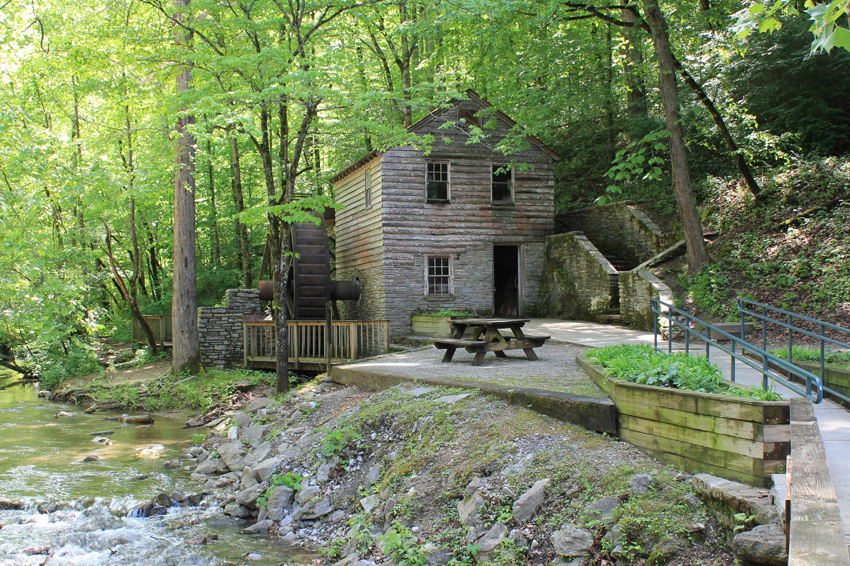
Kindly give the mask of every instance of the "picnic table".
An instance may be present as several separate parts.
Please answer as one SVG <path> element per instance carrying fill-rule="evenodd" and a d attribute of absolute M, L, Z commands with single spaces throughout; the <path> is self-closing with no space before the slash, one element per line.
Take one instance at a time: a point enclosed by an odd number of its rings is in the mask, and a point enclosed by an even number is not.
<path fill-rule="evenodd" d="M 450 362 L 457 348 L 464 347 L 468 352 L 476 354 L 471 362 L 475 367 L 481 364 L 487 352 L 494 352 L 497 357 L 506 357 L 505 350 L 522 349 L 528 360 L 534 361 L 539 359 L 533 349 L 543 345 L 550 336 L 533 336 L 525 335 L 521 327 L 531 319 L 487 318 L 465 318 L 451 321 L 452 334 L 450 338 L 433 338 L 435 348 L 446 350 L 441 362 Z M 501 332 L 508 330 L 512 333 L 506 335 Z M 470 335 L 465 336 L 468 330 Z"/>

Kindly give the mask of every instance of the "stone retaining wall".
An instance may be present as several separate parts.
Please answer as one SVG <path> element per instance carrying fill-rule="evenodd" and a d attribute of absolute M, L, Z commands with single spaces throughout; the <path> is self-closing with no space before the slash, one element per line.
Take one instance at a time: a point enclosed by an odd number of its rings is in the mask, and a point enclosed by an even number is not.
<path fill-rule="evenodd" d="M 258 289 L 229 289 L 226 293 L 226 307 L 202 307 L 198 309 L 198 323 L 200 350 L 203 364 L 207 367 L 223 368 L 242 367 L 244 341 L 243 334 L 243 315 L 260 313 L 262 309 Z"/>
<path fill-rule="evenodd" d="M 619 277 L 620 299 L 620 312 L 622 321 L 634 328 L 652 330 L 654 326 L 654 315 L 651 308 L 651 299 L 656 298 L 673 305 L 674 299 L 672 290 L 651 272 L 647 270 L 637 269 L 632 271 L 621 272 Z"/>
<path fill-rule="evenodd" d="M 617 276 L 617 271 L 582 232 L 571 232 L 547 237 L 545 247 L 545 264 L 543 280 L 541 287 L 540 311 L 542 316 L 566 319 L 596 320 L 597 316 L 608 314 L 615 299 L 612 295 L 611 276 Z"/>

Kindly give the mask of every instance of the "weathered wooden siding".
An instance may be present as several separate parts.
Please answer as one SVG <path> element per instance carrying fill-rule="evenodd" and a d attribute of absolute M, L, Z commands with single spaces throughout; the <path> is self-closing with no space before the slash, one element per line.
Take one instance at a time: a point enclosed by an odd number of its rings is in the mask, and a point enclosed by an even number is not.
<path fill-rule="evenodd" d="M 342 300 L 339 304 L 342 317 L 346 319 L 380 320 L 385 318 L 384 244 L 382 204 L 382 176 L 381 157 L 377 156 L 336 183 L 336 200 L 344 207 L 336 212 L 336 278 L 342 280 L 359 280 L 361 287 L 361 298 L 357 303 Z M 365 208 L 365 172 L 367 168 L 371 171 L 371 207 Z"/>
<path fill-rule="evenodd" d="M 496 130 L 486 130 L 489 135 L 485 142 L 467 145 L 468 134 L 459 128 L 439 129 L 440 124 L 457 119 L 457 108 L 451 108 L 419 123 L 416 133 L 434 135 L 436 139 L 429 157 L 412 147 L 394 148 L 382 155 L 385 260 L 384 264 L 386 312 L 393 333 L 409 331 L 409 317 L 418 310 L 438 310 L 442 308 L 471 309 L 485 314 L 493 311 L 493 244 L 519 245 L 522 274 L 520 308 L 527 315 L 536 305 L 543 262 L 543 239 L 553 231 L 554 215 L 552 157 L 534 145 L 516 156 L 505 156 L 492 150 L 511 125 L 499 117 Z M 452 255 L 454 271 L 454 294 L 450 296 L 426 296 L 424 288 L 425 259 L 426 255 Z M 509 204 L 491 204 L 491 165 L 507 165 L 512 157 L 531 166 L 529 171 L 514 171 L 514 202 Z M 451 203 L 425 203 L 426 164 L 430 161 L 450 161 Z M 477 107 L 470 100 L 461 107 Z"/>

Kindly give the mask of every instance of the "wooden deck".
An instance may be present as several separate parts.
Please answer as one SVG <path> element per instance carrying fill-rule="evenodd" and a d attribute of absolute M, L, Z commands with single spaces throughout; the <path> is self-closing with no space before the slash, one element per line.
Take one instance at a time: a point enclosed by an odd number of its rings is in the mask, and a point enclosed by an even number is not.
<path fill-rule="evenodd" d="M 387 321 L 332 321 L 330 363 L 342 363 L 365 357 L 387 352 L 389 343 L 389 329 Z M 289 362 L 294 369 L 317 371 L 324 369 L 327 361 L 326 346 L 326 321 L 287 321 L 289 350 Z M 276 353 L 274 335 L 274 322 L 270 320 L 244 322 L 244 367 L 272 369 L 276 366 Z"/>

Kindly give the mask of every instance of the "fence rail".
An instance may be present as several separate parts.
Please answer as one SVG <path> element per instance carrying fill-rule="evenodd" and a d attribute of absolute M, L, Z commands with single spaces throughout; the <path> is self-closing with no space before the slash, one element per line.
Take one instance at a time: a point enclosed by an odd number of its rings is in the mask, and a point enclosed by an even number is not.
<path fill-rule="evenodd" d="M 824 383 L 823 387 L 824 391 L 850 404 L 850 397 L 834 389 L 827 384 L 826 361 L 826 343 L 843 348 L 850 348 L 850 329 L 846 328 L 765 304 L 742 298 L 737 298 L 737 304 L 743 328 L 747 317 L 760 321 L 762 330 L 762 350 L 767 350 L 767 329 L 770 324 L 788 330 L 787 344 L 788 354 L 787 362 L 793 363 L 794 333 L 816 339 L 819 343 L 820 356 L 819 354 L 820 375 Z M 817 333 L 802 327 L 804 323 L 818 329 Z M 837 337 L 844 337 L 844 341 L 828 336 L 827 331 Z M 763 358 L 763 365 L 767 366 L 769 362 L 768 358 Z"/>
<path fill-rule="evenodd" d="M 736 378 L 736 361 L 763 373 L 763 388 L 768 389 L 770 380 L 778 383 L 817 404 L 822 401 L 824 388 L 822 378 L 786 360 L 769 353 L 764 349 L 747 342 L 743 339 L 728 333 L 672 305 L 657 299 L 652 299 L 652 310 L 654 314 L 655 348 L 659 349 L 658 340 L 659 334 L 667 334 L 668 353 L 672 353 L 674 328 L 683 331 L 685 336 L 685 349 L 689 354 L 692 340 L 704 342 L 706 358 L 710 360 L 711 350 L 715 348 L 729 355 L 731 359 L 730 379 L 734 382 Z M 794 377 L 805 384 L 805 391 L 789 380 Z M 718 340 L 729 343 L 728 347 Z"/>
<path fill-rule="evenodd" d="M 389 343 L 389 332 L 388 321 L 332 321 L 331 326 L 330 357 L 332 363 L 338 363 L 387 352 Z M 326 323 L 322 321 L 287 321 L 289 353 L 289 362 L 297 368 L 303 365 L 324 364 L 326 360 Z M 277 360 L 274 321 L 245 321 L 244 326 L 244 365 L 255 363 L 273 363 Z"/>
<path fill-rule="evenodd" d="M 154 335 L 156 344 L 164 345 L 172 342 L 172 316 L 170 315 L 142 315 L 150 327 Z M 132 322 L 132 338 L 134 342 L 145 343 L 146 339 L 141 326 L 135 318 Z"/>

